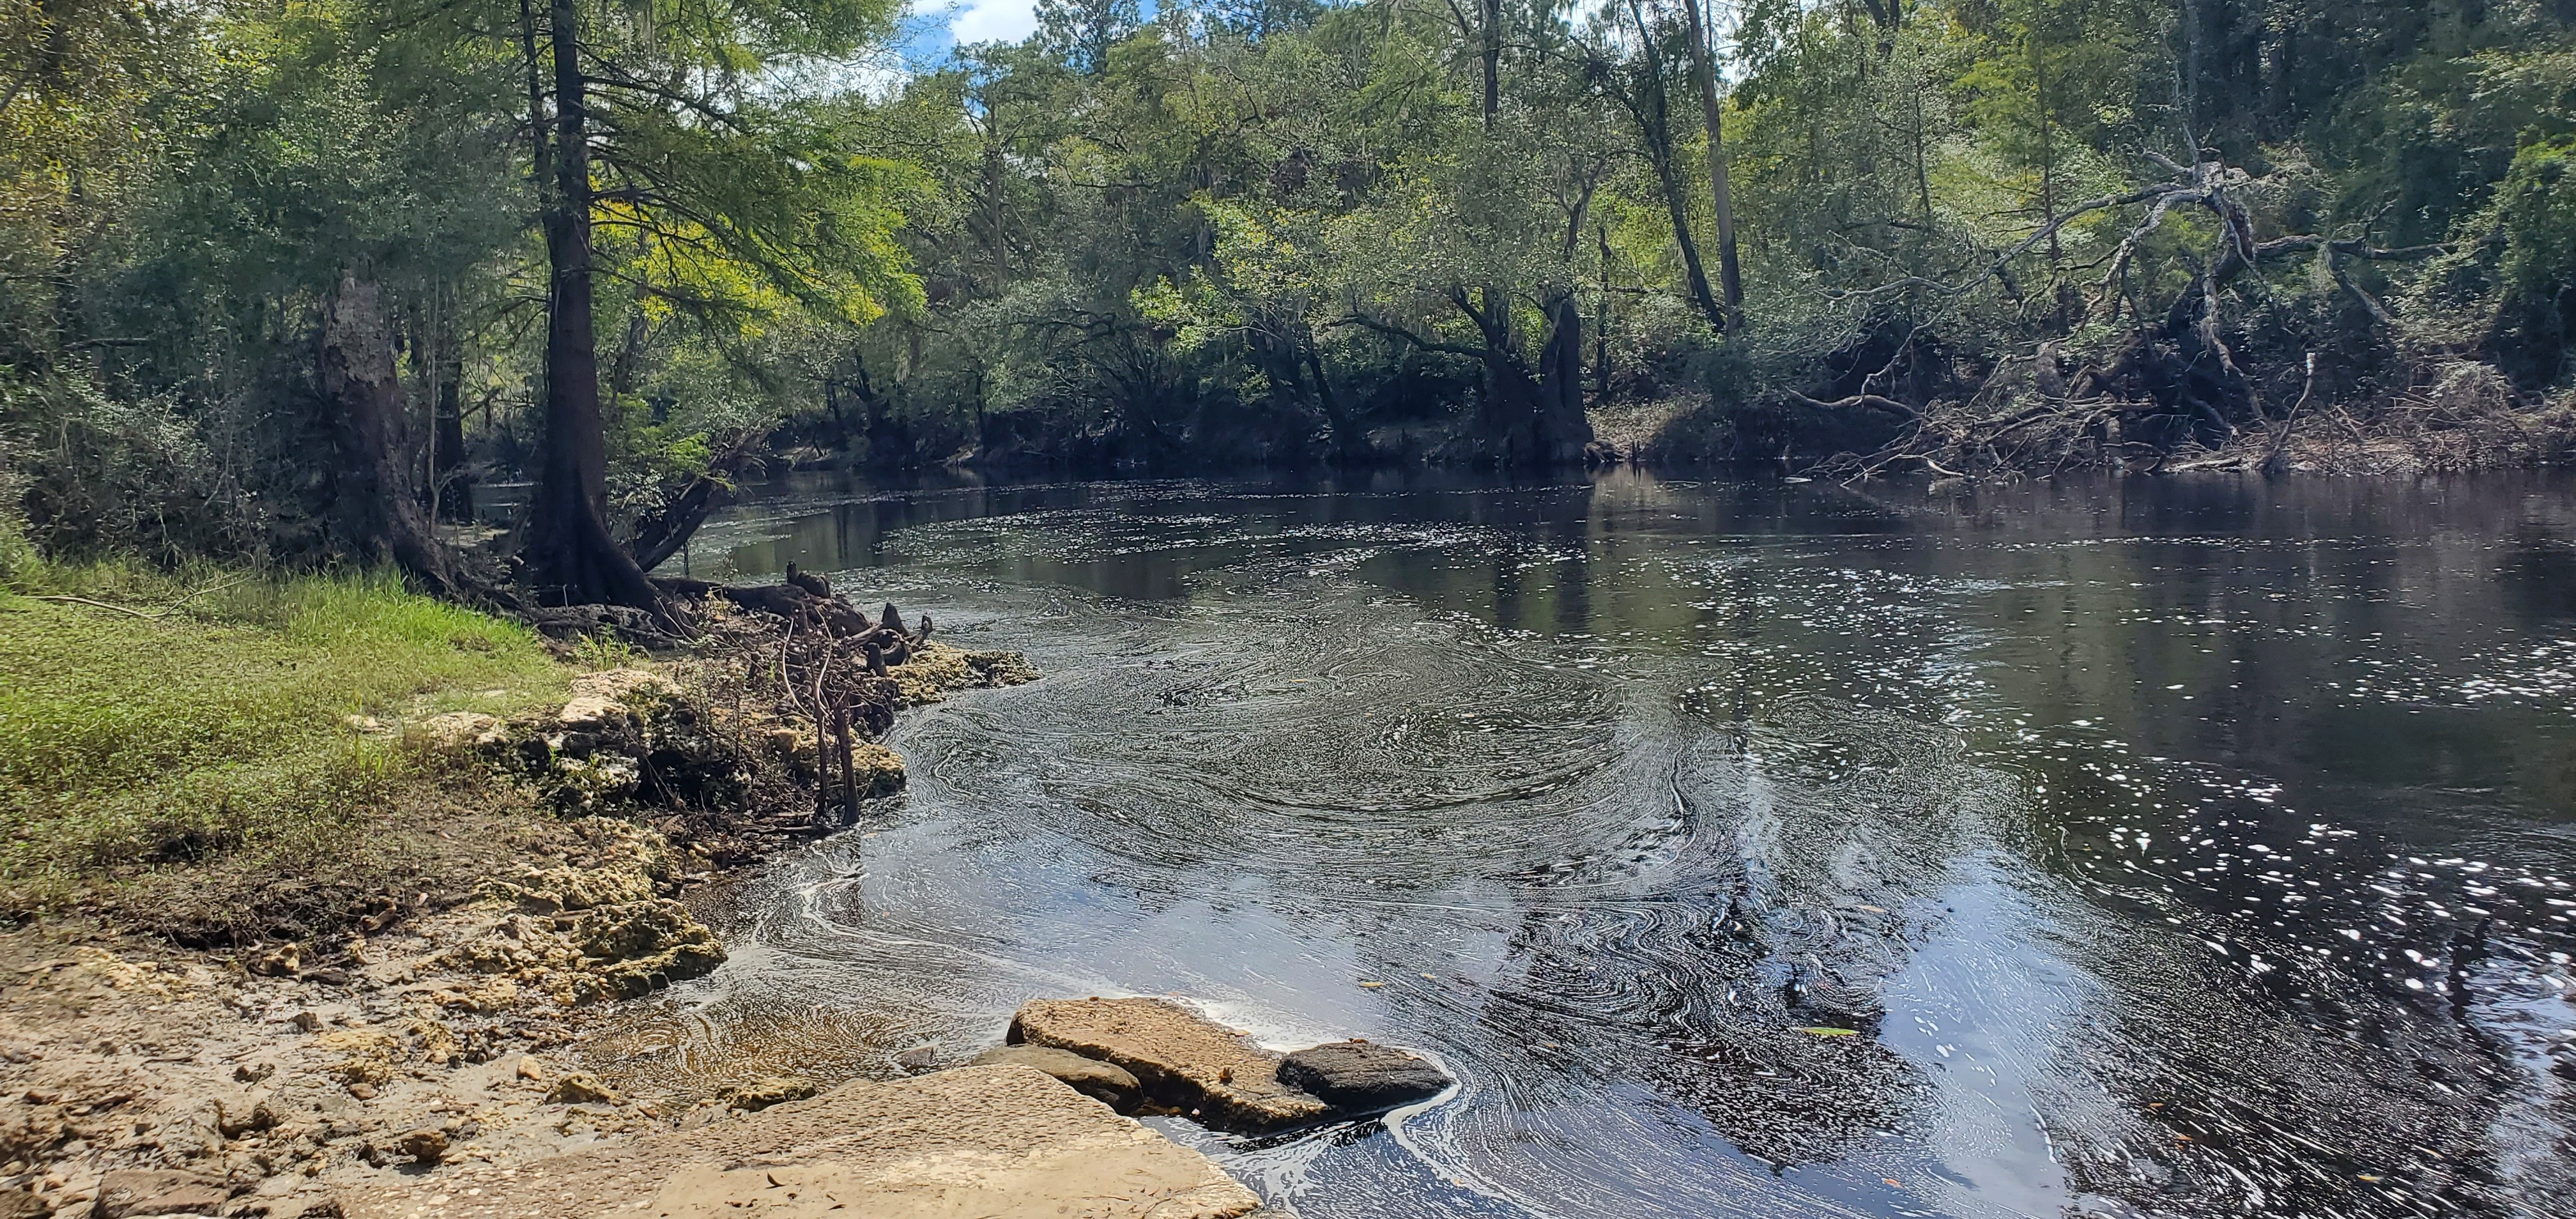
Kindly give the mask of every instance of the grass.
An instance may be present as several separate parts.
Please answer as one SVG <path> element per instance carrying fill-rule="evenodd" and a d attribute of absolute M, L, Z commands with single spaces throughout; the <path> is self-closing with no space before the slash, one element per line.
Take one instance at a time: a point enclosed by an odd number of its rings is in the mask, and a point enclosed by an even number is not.
<path fill-rule="evenodd" d="M 407 592 L 388 575 L 270 575 L 208 569 L 164 572 L 132 563 L 50 564 L 19 551 L 0 555 L 0 858 L 0 913 L 25 915 L 78 907 L 118 907 L 117 889 L 220 861 L 236 875 L 321 878 L 344 873 L 397 811 L 424 807 L 453 777 L 388 734 L 360 732 L 361 716 L 389 724 L 461 708 L 506 715 L 562 694 L 569 674 L 525 628 Z M 169 884 L 142 884 L 136 892 L 170 893 Z"/>

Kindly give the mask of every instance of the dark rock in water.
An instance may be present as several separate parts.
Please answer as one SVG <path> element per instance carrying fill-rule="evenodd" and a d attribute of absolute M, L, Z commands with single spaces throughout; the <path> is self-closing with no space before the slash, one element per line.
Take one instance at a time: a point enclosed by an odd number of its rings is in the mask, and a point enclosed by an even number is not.
<path fill-rule="evenodd" d="M 1023 1044 L 998 1047 L 980 1054 L 970 1062 L 975 1066 L 1017 1065 L 1033 1068 L 1053 1077 L 1074 1089 L 1123 1113 L 1134 1112 L 1142 1097 L 1142 1085 L 1134 1074 L 1114 1064 L 1090 1058 L 1063 1049 Z"/>
<path fill-rule="evenodd" d="M 1322 1099 L 1339 1110 L 1355 1114 L 1381 1112 L 1438 1095 L 1455 1081 L 1445 1072 L 1425 1059 L 1396 1048 L 1356 1040 L 1322 1045 L 1288 1055 L 1277 1070 L 1280 1081 Z"/>

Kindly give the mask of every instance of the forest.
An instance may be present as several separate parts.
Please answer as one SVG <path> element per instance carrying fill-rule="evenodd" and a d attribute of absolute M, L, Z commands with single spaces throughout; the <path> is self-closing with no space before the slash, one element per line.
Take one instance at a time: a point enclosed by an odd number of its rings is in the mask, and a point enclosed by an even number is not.
<path fill-rule="evenodd" d="M 2165 469 L 2216 459 L 2269 469 L 2450 468 L 2563 459 L 2576 432 L 2576 5 L 2562 0 L 1355 0 L 1039 0 L 1033 36 L 905 59 L 906 10 L 889 0 L 5 0 L 0 75 L 0 507 L 43 553 L 398 566 L 429 591 L 524 587 L 545 603 L 659 604 L 648 574 L 741 482 L 808 465 L 1194 473 L 1252 466 L 1764 461 L 1835 478 Z M 525 484 L 525 511 L 495 513 L 495 496 Z"/>

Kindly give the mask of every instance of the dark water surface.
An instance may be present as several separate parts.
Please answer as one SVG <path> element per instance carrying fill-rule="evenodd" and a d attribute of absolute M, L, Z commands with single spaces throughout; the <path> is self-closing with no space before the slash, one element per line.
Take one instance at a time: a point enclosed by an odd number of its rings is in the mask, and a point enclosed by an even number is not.
<path fill-rule="evenodd" d="M 1957 491 L 1617 475 L 1546 486 L 1399 476 L 1339 482 L 1107 483 L 875 492 L 826 482 L 779 490 L 708 528 L 688 558 L 697 576 L 762 577 L 796 560 L 856 595 L 932 610 L 952 643 L 1024 650 L 1047 676 L 907 715 L 891 740 L 911 764 L 910 792 L 727 894 L 731 964 L 645 1009 L 596 1053 L 632 1075 L 698 1082 L 775 1070 L 882 1075 L 918 1041 L 972 1054 L 1030 997 L 1179 993 L 1280 1044 L 1356 1034 L 1433 1051 L 1465 1081 L 1454 1097 L 1386 1121 L 1270 1142 L 1232 1142 L 1162 1123 L 1303 1216 L 2576 1215 L 2576 1080 L 2551 1072 L 2576 1027 L 2576 482 L 2531 475 L 2416 482 L 2130 481 Z"/>

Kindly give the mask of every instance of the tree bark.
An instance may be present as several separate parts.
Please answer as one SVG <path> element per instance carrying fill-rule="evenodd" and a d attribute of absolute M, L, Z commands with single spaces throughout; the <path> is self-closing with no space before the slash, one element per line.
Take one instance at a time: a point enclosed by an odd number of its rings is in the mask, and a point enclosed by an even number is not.
<path fill-rule="evenodd" d="M 629 552 L 615 541 L 606 524 L 606 448 L 594 322 L 594 292 L 585 83 L 581 72 L 577 9 L 571 0 L 551 0 L 549 21 L 555 91 L 554 183 L 543 217 L 551 276 L 546 361 L 545 451 L 531 512 L 527 553 L 531 579 L 541 602 L 556 604 L 613 603 L 665 615 L 664 601 Z"/>
<path fill-rule="evenodd" d="M 1545 464 L 1560 465 L 1581 461 L 1594 436 L 1583 402 L 1583 319 L 1573 292 L 1564 292 L 1549 303 L 1550 332 L 1542 354 L 1534 432 L 1534 457 Z"/>
<path fill-rule="evenodd" d="M 403 391 L 396 365 L 392 334 L 376 284 L 346 273 L 324 306 L 317 378 L 329 407 L 338 457 L 335 516 L 351 552 L 366 564 L 393 563 L 430 593 L 445 596 L 457 591 L 453 560 L 436 536 L 412 476 Z"/>
<path fill-rule="evenodd" d="M 1730 321 L 1741 309 L 1743 296 L 1729 176 L 1729 160 L 1723 135 L 1721 110 L 1715 87 L 1708 29 L 1703 19 L 1700 0 L 1685 0 L 1697 90 L 1707 136 L 1710 186 L 1718 234 L 1721 290 Z"/>
<path fill-rule="evenodd" d="M 1543 346 L 1539 373 L 1534 375 L 1513 339 L 1509 303 L 1497 292 L 1482 292 L 1482 307 L 1461 290 L 1452 294 L 1453 303 L 1477 326 L 1482 340 L 1482 359 L 1486 382 L 1482 425 L 1492 453 L 1499 463 L 1516 468 L 1537 468 L 1578 462 L 1593 437 L 1582 402 L 1581 315 L 1571 292 L 1558 296 L 1545 305 L 1550 330 Z"/>

